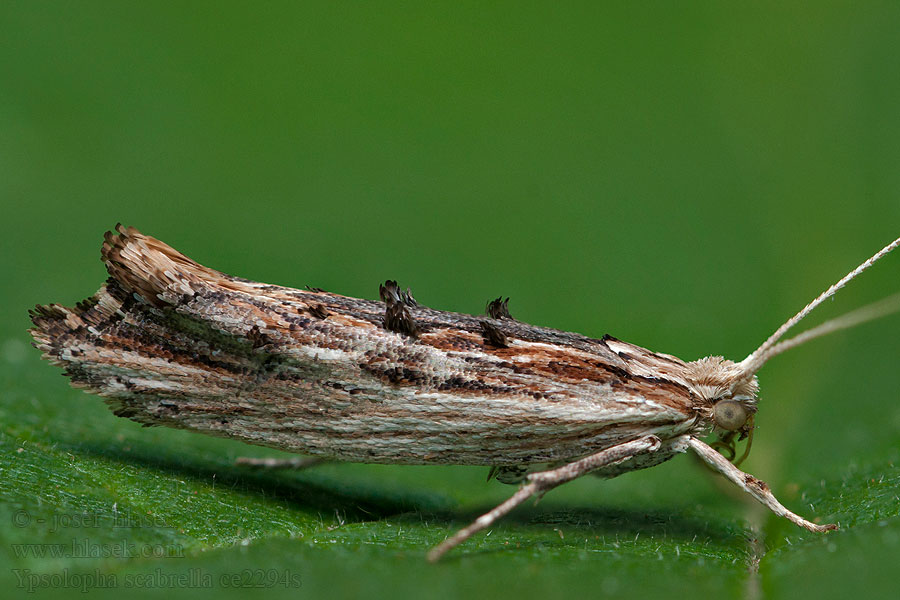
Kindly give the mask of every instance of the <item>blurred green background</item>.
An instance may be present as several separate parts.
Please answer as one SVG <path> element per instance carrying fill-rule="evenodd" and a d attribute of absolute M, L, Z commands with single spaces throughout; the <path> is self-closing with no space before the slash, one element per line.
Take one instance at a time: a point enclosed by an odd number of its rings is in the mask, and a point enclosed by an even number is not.
<path fill-rule="evenodd" d="M 300 473 L 255 473 L 232 467 L 234 457 L 274 452 L 178 431 L 146 429 L 110 414 L 100 400 L 75 390 L 28 345 L 26 309 L 38 302 L 73 303 L 93 293 L 106 276 L 99 258 L 100 235 L 119 221 L 139 227 L 214 269 L 258 280 L 376 299 L 378 282 L 395 277 L 427 306 L 478 314 L 497 295 L 511 296 L 510 310 L 520 320 L 597 336 L 605 333 L 689 360 L 713 353 L 740 359 L 818 292 L 900 234 L 900 5 L 894 2 L 832 3 L 587 3 L 548 7 L 541 3 L 156 3 L 4 1 L 0 7 L 0 274 L 3 306 L 0 326 L 0 586 L 19 594 L 34 576 L 116 576 L 116 586 L 97 593 L 119 598 L 129 576 L 142 595 L 438 597 L 491 594 L 530 598 L 694 593 L 722 598 L 888 596 L 895 592 L 900 540 L 900 385 L 897 317 L 838 334 L 778 358 L 761 372 L 762 397 L 754 452 L 744 467 L 770 483 L 785 504 L 806 516 L 840 521 L 844 529 L 823 537 L 802 532 L 735 496 L 687 457 L 612 481 L 580 480 L 513 515 L 436 566 L 424 565 L 424 550 L 514 490 L 485 480 L 485 469 L 331 465 Z M 814 323 L 897 291 L 900 256 L 893 255 L 823 308 Z M 122 542 L 175 554 L 175 558 L 35 557 L 18 544 L 72 544 L 104 550 Z M 191 589 L 167 576 L 212 576 L 212 588 Z M 260 588 L 225 588 L 220 575 L 243 575 Z M 93 517 L 98 525 L 53 524 L 54 515 Z M 79 593 L 44 578 L 39 595 Z M 152 520 L 137 527 L 115 527 L 117 514 Z M 249 568 L 283 577 L 274 587 Z M 297 590 L 283 576 L 299 576 Z"/>

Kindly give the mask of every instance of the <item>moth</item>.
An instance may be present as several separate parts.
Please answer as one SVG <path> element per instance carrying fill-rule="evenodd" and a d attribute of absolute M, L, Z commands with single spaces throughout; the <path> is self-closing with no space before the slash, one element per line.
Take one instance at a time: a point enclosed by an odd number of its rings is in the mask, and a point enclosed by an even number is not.
<path fill-rule="evenodd" d="M 371 463 L 483 465 L 499 481 L 521 485 L 511 497 L 428 552 L 432 562 L 528 499 L 588 473 L 607 478 L 656 465 L 689 450 L 779 516 L 816 533 L 838 528 L 835 524 L 816 525 L 782 506 L 763 481 L 736 468 L 737 441 L 751 439 L 759 389 L 756 373 L 771 357 L 808 340 L 900 309 L 898 296 L 860 309 L 785 340 L 784 335 L 816 307 L 898 245 L 898 238 L 822 293 L 739 363 L 715 355 L 688 362 L 607 336 L 598 339 L 520 322 L 509 314 L 508 299 L 489 302 L 485 317 L 425 308 L 392 280 L 380 286 L 380 301 L 351 298 L 314 288 L 295 289 L 250 281 L 204 267 L 160 241 L 119 225 L 107 234 L 100 253 L 110 276 L 97 293 L 70 309 L 53 303 L 31 310 L 33 344 L 78 387 L 103 396 L 116 415 L 144 424 L 181 428 L 330 460 Z M 700 439 L 711 435 L 717 440 L 709 444 Z"/>

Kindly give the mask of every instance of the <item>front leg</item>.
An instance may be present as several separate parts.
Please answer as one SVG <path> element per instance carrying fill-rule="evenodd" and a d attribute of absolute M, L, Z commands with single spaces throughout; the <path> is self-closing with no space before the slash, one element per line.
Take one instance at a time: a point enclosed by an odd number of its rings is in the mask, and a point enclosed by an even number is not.
<path fill-rule="evenodd" d="M 812 523 L 793 513 L 778 502 L 766 483 L 740 470 L 713 448 L 696 438 L 691 437 L 687 442 L 691 447 L 706 463 L 729 479 L 764 505 L 777 515 L 786 518 L 797 525 L 814 532 L 823 532 L 838 529 L 838 525 L 834 524 L 819 525 Z"/>
<path fill-rule="evenodd" d="M 653 452 L 660 448 L 661 440 L 655 436 L 651 435 L 636 440 L 620 444 L 551 470 L 529 474 L 524 485 L 507 500 L 478 518 L 471 524 L 429 551 L 426 558 L 431 562 L 437 561 L 448 551 L 463 542 L 477 532 L 488 527 L 534 494 L 539 497 L 551 489 L 597 469 L 615 464 L 644 452 Z"/>

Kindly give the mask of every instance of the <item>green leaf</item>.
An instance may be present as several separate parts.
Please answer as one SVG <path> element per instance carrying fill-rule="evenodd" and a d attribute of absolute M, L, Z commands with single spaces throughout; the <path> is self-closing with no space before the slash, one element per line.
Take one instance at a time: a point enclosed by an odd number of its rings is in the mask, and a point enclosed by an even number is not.
<path fill-rule="evenodd" d="M 785 506 L 812 520 L 841 523 L 840 531 L 815 536 L 771 515 L 687 456 L 607 482 L 583 477 L 514 512 L 434 565 L 424 563 L 426 550 L 514 492 L 475 468 L 331 464 L 300 472 L 264 472 L 233 466 L 237 456 L 281 456 L 273 451 L 163 428 L 145 428 L 113 416 L 99 399 L 70 388 L 28 345 L 26 310 L 37 303 L 73 304 L 95 292 L 107 274 L 97 259 L 102 233 L 120 220 L 170 244 L 210 267 L 261 281 L 376 299 L 378 281 L 397 278 L 423 305 L 475 314 L 501 293 L 517 319 L 599 337 L 605 333 L 689 360 L 716 353 L 740 360 L 798 308 L 900 233 L 900 70 L 896 67 L 900 3 L 788 3 L 354 3 L 216 3 L 8 2 L 0 4 L 0 591 L 23 597 L 30 585 L 47 597 L 88 587 L 99 597 L 330 597 L 701 598 L 895 597 L 900 537 L 900 407 L 897 317 L 834 335 L 778 357 L 759 374 L 762 388 L 753 453 L 742 468 L 767 482 Z M 822 307 L 808 326 L 896 292 L 899 255 L 893 254 Z"/>
<path fill-rule="evenodd" d="M 99 399 L 60 387 L 50 368 L 31 357 L 14 378 L 7 373 L 0 419 L 0 482 L 2 549 L 12 569 L 3 573 L 5 586 L 42 585 L 38 575 L 67 574 L 67 586 L 102 586 L 107 576 L 118 586 L 95 592 L 114 595 L 127 585 L 139 593 L 197 584 L 211 594 L 239 595 L 252 585 L 287 594 L 298 584 L 309 595 L 416 594 L 425 588 L 445 597 L 474 593 L 539 597 L 563 588 L 573 593 L 619 595 L 664 593 L 674 585 L 691 585 L 698 593 L 738 597 L 755 588 L 786 594 L 820 587 L 837 570 L 852 580 L 873 569 L 881 553 L 897 554 L 900 470 L 891 459 L 856 465 L 830 477 L 783 486 L 782 500 L 803 514 L 841 522 L 842 530 L 827 535 L 809 534 L 729 495 L 727 484 L 686 457 L 609 482 L 587 478 L 549 493 L 537 506 L 528 505 L 449 554 L 440 565 L 425 564 L 424 551 L 508 495 L 514 488 L 484 481 L 484 469 L 329 464 L 297 472 L 240 468 L 232 463 L 237 456 L 281 454 L 186 432 L 142 427 L 109 414 Z M 244 585 L 234 591 L 227 582 Z"/>

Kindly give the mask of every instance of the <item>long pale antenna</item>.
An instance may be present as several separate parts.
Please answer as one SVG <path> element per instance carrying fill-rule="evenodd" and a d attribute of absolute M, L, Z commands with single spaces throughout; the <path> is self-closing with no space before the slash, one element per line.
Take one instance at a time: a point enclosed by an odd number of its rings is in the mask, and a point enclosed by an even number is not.
<path fill-rule="evenodd" d="M 811 340 L 839 330 L 846 329 L 900 311 L 900 294 L 896 294 L 865 306 L 828 321 L 801 333 L 787 340 L 780 341 L 770 348 L 765 356 L 767 360 L 785 351 Z"/>
<path fill-rule="evenodd" d="M 890 252 L 900 245 L 900 237 L 886 246 L 830 287 L 777 329 L 764 343 L 738 365 L 746 376 L 754 374 L 768 359 L 777 354 L 815 337 L 885 315 L 897 309 L 892 302 L 890 310 L 878 305 L 872 305 L 845 315 L 780 344 L 778 342 L 784 334 L 798 323 L 823 302 Z"/>

